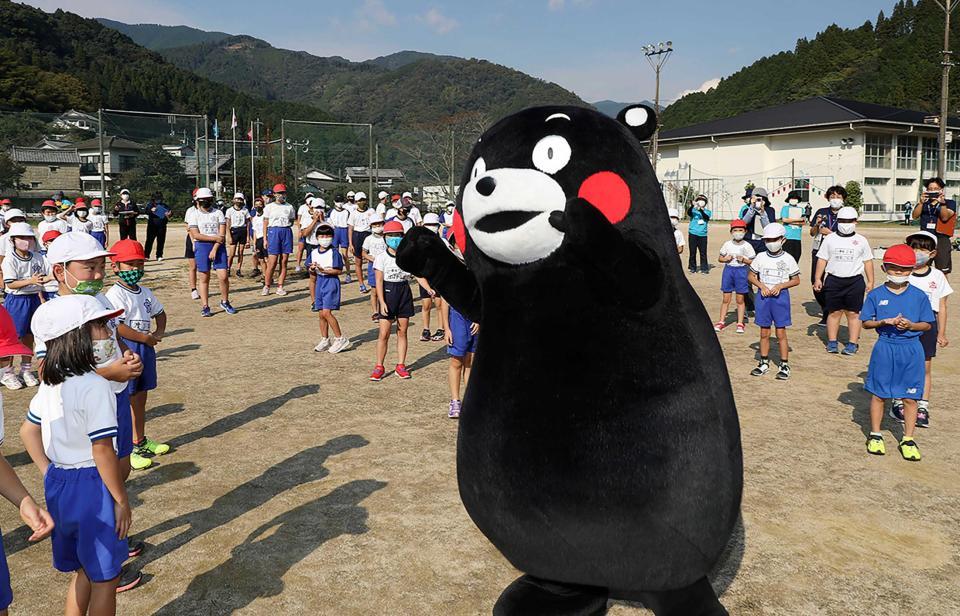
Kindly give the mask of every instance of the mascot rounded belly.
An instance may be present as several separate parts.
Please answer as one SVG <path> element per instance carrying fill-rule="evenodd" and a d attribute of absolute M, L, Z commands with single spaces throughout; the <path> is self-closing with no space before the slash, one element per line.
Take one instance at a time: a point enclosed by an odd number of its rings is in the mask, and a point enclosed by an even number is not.
<path fill-rule="evenodd" d="M 478 527 L 523 575 L 504 591 L 493 610 L 499 614 L 604 614 L 608 597 L 638 599 L 659 614 L 726 614 L 706 578 L 726 545 L 738 517 L 742 487 L 742 462 L 737 414 L 723 356 L 706 311 L 684 276 L 662 194 L 641 142 L 652 134 L 657 122 L 653 109 L 640 105 L 625 108 L 615 120 L 592 110 L 574 107 L 533 107 L 499 121 L 479 138 L 467 164 L 454 217 L 453 243 L 463 255 L 462 262 L 437 235 L 419 226 L 408 233 L 398 251 L 398 265 L 425 279 L 465 317 L 480 324 L 479 342 L 460 420 L 457 457 L 459 487 L 464 506 Z"/>

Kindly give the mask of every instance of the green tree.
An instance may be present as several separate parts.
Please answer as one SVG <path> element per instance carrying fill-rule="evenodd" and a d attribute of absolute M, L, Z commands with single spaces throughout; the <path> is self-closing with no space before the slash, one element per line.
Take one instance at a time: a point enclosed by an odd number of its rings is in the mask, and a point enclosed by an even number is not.
<path fill-rule="evenodd" d="M 850 180 L 845 185 L 845 189 L 847 193 L 847 197 L 844 201 L 844 205 L 853 207 L 857 210 L 858 214 L 861 213 L 863 205 L 863 199 L 861 186 L 858 181 Z"/>
<path fill-rule="evenodd" d="M 4 190 L 18 187 L 19 181 L 25 171 L 24 167 L 18 164 L 6 153 L 0 153 L 0 190 Z"/>
<path fill-rule="evenodd" d="M 161 192 L 166 197 L 172 199 L 177 194 L 189 191 L 194 181 L 184 174 L 184 169 L 176 158 L 167 153 L 159 146 L 152 146 L 142 151 L 134 166 L 123 173 L 122 177 L 117 179 L 114 183 L 114 195 L 118 192 L 120 188 L 127 188 L 137 202 L 146 202 L 154 192 Z"/>

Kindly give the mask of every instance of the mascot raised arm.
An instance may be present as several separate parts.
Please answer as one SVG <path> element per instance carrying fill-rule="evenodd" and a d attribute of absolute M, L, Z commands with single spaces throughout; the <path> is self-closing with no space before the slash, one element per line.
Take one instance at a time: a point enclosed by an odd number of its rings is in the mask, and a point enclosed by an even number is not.
<path fill-rule="evenodd" d="M 466 262 L 461 262 L 436 234 L 418 226 L 410 231 L 397 251 L 399 266 L 426 279 L 450 304 L 480 326 L 479 342 L 460 420 L 457 450 L 458 488 L 466 510 L 482 532 L 523 575 L 504 590 L 492 611 L 508 616 L 605 614 L 609 597 L 639 600 L 659 616 L 726 615 L 706 576 L 719 559 L 738 518 L 742 488 L 742 461 L 738 419 L 724 359 L 706 310 L 683 274 L 661 190 L 640 142 L 652 134 L 658 122 L 652 109 L 638 104 L 624 109 L 616 120 L 589 109 L 563 106 L 530 108 L 497 122 L 477 140 L 462 179 L 452 230 Z"/>

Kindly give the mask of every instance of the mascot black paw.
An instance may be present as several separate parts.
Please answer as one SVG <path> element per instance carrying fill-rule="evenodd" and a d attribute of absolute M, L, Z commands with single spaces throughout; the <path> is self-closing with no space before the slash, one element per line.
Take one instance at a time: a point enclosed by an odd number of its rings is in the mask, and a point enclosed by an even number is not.
<path fill-rule="evenodd" d="M 652 134 L 657 121 L 651 108 L 633 105 L 614 120 L 592 110 L 573 107 L 532 108 L 501 120 L 478 139 L 463 175 L 453 233 L 467 263 L 463 264 L 435 238 L 412 232 L 400 247 L 398 264 L 423 277 L 465 316 L 481 324 L 481 335 L 460 419 L 457 456 L 460 494 L 467 511 L 483 533 L 524 576 L 507 588 L 496 605 L 497 614 L 603 614 L 607 597 L 640 599 L 659 616 L 725 614 L 705 576 L 720 557 L 737 520 L 742 488 L 742 463 L 737 415 L 724 359 L 705 309 L 684 276 L 660 188 L 640 142 Z"/>

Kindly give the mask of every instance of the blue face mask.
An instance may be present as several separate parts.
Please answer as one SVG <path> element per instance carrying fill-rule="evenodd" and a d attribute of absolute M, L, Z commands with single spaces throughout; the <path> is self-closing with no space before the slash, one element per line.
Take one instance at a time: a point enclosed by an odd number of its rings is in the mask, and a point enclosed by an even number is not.
<path fill-rule="evenodd" d="M 385 242 L 388 247 L 393 250 L 397 249 L 401 243 L 403 238 L 396 236 L 391 236 L 386 238 L 385 237 Z"/>

